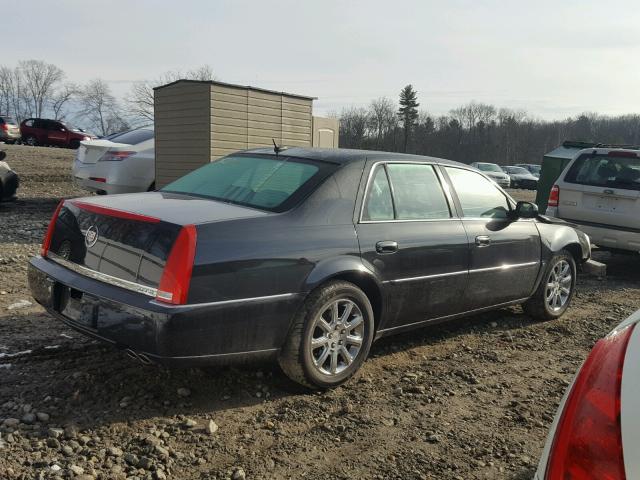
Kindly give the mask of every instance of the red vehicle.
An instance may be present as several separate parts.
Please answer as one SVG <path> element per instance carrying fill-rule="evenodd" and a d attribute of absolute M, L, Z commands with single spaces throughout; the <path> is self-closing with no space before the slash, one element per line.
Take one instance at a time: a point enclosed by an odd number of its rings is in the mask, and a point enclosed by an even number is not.
<path fill-rule="evenodd" d="M 95 136 L 80 129 L 69 126 L 58 120 L 43 119 L 37 118 L 30 118 L 21 122 L 20 129 L 23 143 L 33 146 L 40 145 L 47 145 L 65 147 L 76 149 L 79 147 L 81 141 L 95 139 Z"/>

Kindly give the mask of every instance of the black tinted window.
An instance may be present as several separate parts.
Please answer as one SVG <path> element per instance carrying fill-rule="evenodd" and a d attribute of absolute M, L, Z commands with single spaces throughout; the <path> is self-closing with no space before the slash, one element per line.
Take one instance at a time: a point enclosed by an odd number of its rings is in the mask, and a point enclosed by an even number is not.
<path fill-rule="evenodd" d="M 151 139 L 154 137 L 154 131 L 151 129 L 138 129 L 112 135 L 107 138 L 115 143 L 119 143 L 133 145 L 138 144 Z"/>
<path fill-rule="evenodd" d="M 394 213 L 393 204 L 390 187 L 384 166 L 378 166 L 368 187 L 367 197 L 363 214 L 363 220 L 371 221 L 394 220 Z"/>
<path fill-rule="evenodd" d="M 506 218 L 509 208 L 509 204 L 506 197 L 500 192 L 493 182 L 487 179 L 478 173 L 464 169 L 452 167 L 445 167 L 462 207 L 464 217 L 481 217 Z"/>
<path fill-rule="evenodd" d="M 298 200 L 307 194 L 321 182 L 333 169 L 333 165 L 324 163 L 286 157 L 230 156 L 210 163 L 186 175 L 164 187 L 161 191 L 181 193 L 278 212 L 283 211 L 296 204 Z"/>
<path fill-rule="evenodd" d="M 388 164 L 387 169 L 393 189 L 393 194 L 396 210 L 396 218 L 401 220 L 412 219 L 429 219 L 450 218 L 450 213 L 448 204 L 433 166 L 418 164 Z"/>
<path fill-rule="evenodd" d="M 629 156 L 595 155 L 585 155 L 578 158 L 571 167 L 565 177 L 565 182 L 585 185 L 605 187 L 611 187 L 632 190 L 640 190 L 640 159 L 633 153 L 621 152 Z"/>

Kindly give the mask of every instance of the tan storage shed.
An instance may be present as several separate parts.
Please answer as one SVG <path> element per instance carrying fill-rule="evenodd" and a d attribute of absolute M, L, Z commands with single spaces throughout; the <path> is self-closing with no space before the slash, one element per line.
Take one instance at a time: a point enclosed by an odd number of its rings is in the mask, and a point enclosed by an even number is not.
<path fill-rule="evenodd" d="M 312 116 L 313 97 L 304 96 L 212 81 L 179 80 L 154 89 L 155 117 L 155 153 L 156 187 L 160 188 L 175 179 L 213 160 L 237 151 L 255 147 L 272 146 L 274 140 L 278 145 L 293 146 L 317 146 L 337 147 L 337 119 L 325 119 Z"/>

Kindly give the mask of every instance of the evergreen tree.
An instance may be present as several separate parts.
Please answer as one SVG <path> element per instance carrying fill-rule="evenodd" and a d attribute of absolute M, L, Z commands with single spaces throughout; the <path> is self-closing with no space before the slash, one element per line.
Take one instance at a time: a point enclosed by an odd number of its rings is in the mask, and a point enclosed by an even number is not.
<path fill-rule="evenodd" d="M 399 101 L 400 107 L 398 113 L 398 115 L 402 124 L 404 132 L 404 152 L 406 152 L 410 135 L 412 130 L 415 125 L 418 118 L 418 112 L 417 107 L 420 105 L 417 100 L 417 93 L 413 88 L 411 84 L 410 84 L 401 89 Z"/>

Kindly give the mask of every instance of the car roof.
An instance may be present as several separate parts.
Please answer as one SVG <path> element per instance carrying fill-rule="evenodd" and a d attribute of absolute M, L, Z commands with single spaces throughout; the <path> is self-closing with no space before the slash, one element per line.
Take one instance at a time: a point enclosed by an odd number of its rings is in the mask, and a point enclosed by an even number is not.
<path fill-rule="evenodd" d="M 279 155 L 304 159 L 328 162 L 343 165 L 357 161 L 370 159 L 384 161 L 411 161 L 436 163 L 457 166 L 461 166 L 469 168 L 469 166 L 463 163 L 436 157 L 390 152 L 368 150 L 346 149 L 293 147 L 289 147 L 284 150 L 280 151 Z M 276 155 L 273 147 L 264 147 L 247 150 L 239 153 L 251 153 L 265 155 Z"/>

